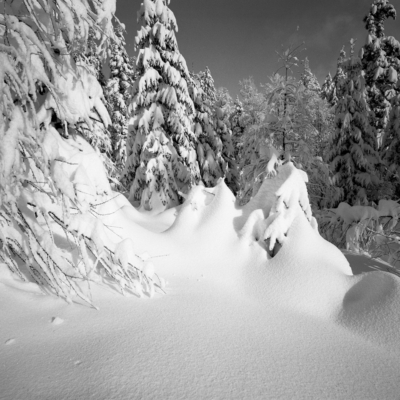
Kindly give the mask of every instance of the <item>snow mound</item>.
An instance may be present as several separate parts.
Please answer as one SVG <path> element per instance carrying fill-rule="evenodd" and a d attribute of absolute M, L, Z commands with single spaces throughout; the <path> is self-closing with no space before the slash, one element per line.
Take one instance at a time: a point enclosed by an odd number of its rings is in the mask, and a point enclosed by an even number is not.
<path fill-rule="evenodd" d="M 338 322 L 364 336 L 368 339 L 381 344 L 397 346 L 400 342 L 400 332 L 398 328 L 400 321 L 400 279 L 394 275 L 385 272 L 375 271 L 359 275 L 352 280 L 352 286 L 346 293 L 343 299 L 343 306 L 338 318 Z"/>
<path fill-rule="evenodd" d="M 131 248 L 140 255 L 149 274 L 158 273 L 168 280 L 165 296 L 156 293 L 154 299 L 147 301 L 136 297 L 124 298 L 103 283 L 93 286 L 93 297 L 100 310 L 70 306 L 60 301 L 15 290 L 0 284 L 0 336 L 4 342 L 11 338 L 19 338 L 15 346 L 0 346 L 0 376 L 4 377 L 2 392 L 6 398 L 26 398 L 25 387 L 29 387 L 31 397 L 38 398 L 51 394 L 53 398 L 195 398 L 292 398 L 305 399 L 396 398 L 400 390 L 398 379 L 400 338 L 398 333 L 400 298 L 399 278 L 382 272 L 375 272 L 354 276 L 344 255 L 320 236 L 308 204 L 304 175 L 289 163 L 278 168 L 276 176 L 265 180 L 258 194 L 244 207 L 239 206 L 222 179 L 215 188 L 194 187 L 183 205 L 158 215 L 143 214 L 135 210 L 123 196 L 113 193 L 96 210 L 102 223 L 113 228 L 107 235 L 117 246 L 117 252 Z M 67 322 L 59 328 L 55 326 L 56 317 Z M 89 176 L 96 171 L 88 169 Z"/>

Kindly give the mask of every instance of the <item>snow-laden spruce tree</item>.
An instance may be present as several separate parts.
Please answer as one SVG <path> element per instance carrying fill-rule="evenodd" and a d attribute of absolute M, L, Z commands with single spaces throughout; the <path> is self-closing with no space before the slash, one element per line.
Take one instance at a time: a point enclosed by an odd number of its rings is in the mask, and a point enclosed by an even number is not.
<path fill-rule="evenodd" d="M 368 104 L 364 74 L 361 60 L 353 55 L 353 50 L 352 55 L 343 61 L 342 66 L 346 78 L 342 80 L 342 84 L 339 88 L 341 95 L 335 109 L 336 117 L 336 129 L 332 138 L 331 149 L 328 155 L 328 160 L 331 164 L 333 174 L 332 182 L 338 189 L 333 202 L 345 201 L 351 205 L 358 204 L 365 204 L 376 198 L 371 198 L 370 192 L 379 184 L 379 178 L 377 174 L 377 167 L 380 161 L 376 146 L 376 130 L 370 123 L 370 110 Z"/>
<path fill-rule="evenodd" d="M 193 118 L 193 128 L 197 141 L 196 152 L 197 150 L 197 158 L 200 169 L 200 174 L 202 182 L 208 187 L 214 187 L 217 183 L 219 179 L 225 176 L 226 166 L 224 159 L 222 157 L 222 141 L 216 131 L 215 126 L 214 104 L 216 99 L 215 94 L 215 89 L 213 86 L 213 81 L 211 81 L 213 90 L 208 87 L 211 97 L 204 91 L 201 78 L 202 73 L 191 75 L 192 81 L 189 88 L 189 91 L 195 107 L 195 114 Z"/>
<path fill-rule="evenodd" d="M 343 83 L 346 78 L 346 75 L 343 69 L 343 62 L 347 59 L 344 45 L 340 51 L 340 53 L 337 62 L 337 67 L 336 72 L 333 78 L 331 77 L 330 72 L 325 80 L 324 84 L 321 90 L 321 98 L 326 99 L 331 106 L 335 106 L 339 100 L 342 96 L 341 89 L 343 87 Z"/>
<path fill-rule="evenodd" d="M 115 164 L 112 158 L 112 144 L 109 131 L 102 121 L 94 116 L 91 117 L 92 126 L 88 128 L 87 124 L 81 124 L 76 128 L 79 132 L 98 152 L 106 168 L 110 181 L 116 176 L 115 168 Z M 98 46 L 97 31 L 92 27 L 90 27 L 88 35 L 87 44 L 81 48 L 72 53 L 75 63 L 85 68 L 92 75 L 93 75 L 100 84 L 103 91 L 105 85 L 105 78 L 102 71 L 104 54 L 98 53 Z M 104 97 L 102 97 L 101 101 L 106 104 Z"/>
<path fill-rule="evenodd" d="M 301 81 L 304 87 L 308 90 L 316 92 L 319 94 L 321 91 L 321 87 L 315 75 L 311 70 L 309 63 L 308 57 L 307 56 L 304 60 L 304 70 L 301 76 Z"/>
<path fill-rule="evenodd" d="M 118 172 L 118 178 L 124 180 L 119 175 L 121 174 L 126 162 L 126 141 L 128 133 L 129 111 L 128 106 L 130 102 L 130 88 L 132 87 L 134 79 L 134 69 L 133 60 L 131 60 L 125 49 L 124 27 L 122 24 L 114 29 L 117 40 L 112 43 L 109 49 L 109 57 L 110 77 L 106 83 L 105 92 L 105 96 L 107 107 L 111 117 L 112 122 L 108 129 L 111 135 L 112 147 L 112 159 Z"/>
<path fill-rule="evenodd" d="M 198 74 L 200 86 L 204 94 L 203 101 L 208 104 L 212 119 L 213 129 L 209 131 L 208 143 L 212 150 L 219 167 L 220 174 L 213 174 L 213 181 L 211 186 L 215 186 L 219 178 L 224 177 L 228 186 L 236 195 L 238 188 L 238 177 L 237 166 L 233 156 L 232 133 L 230 129 L 229 116 L 232 100 L 228 90 L 224 88 L 215 89 L 214 80 L 208 67 L 206 67 L 205 71 Z M 199 157 L 199 163 L 202 156 L 201 148 L 197 148 L 200 150 Z"/>
<path fill-rule="evenodd" d="M 184 57 L 179 52 L 175 34 L 178 28 L 174 14 L 167 6 L 168 0 L 144 0 L 138 13 L 138 20 L 141 26 L 135 39 L 138 52 L 135 70 L 137 78 L 133 87 L 132 117 L 127 140 L 127 160 L 124 173 L 130 186 L 129 200 L 139 204 L 146 209 L 164 209 L 179 204 L 182 200 L 181 194 L 187 193 L 191 187 L 199 182 L 200 176 L 196 153 L 197 140 L 192 128 L 192 119 L 195 111 L 193 102 L 189 94 L 188 87 L 190 77 Z"/>
<path fill-rule="evenodd" d="M 227 88 L 221 87 L 216 90 L 216 99 L 214 107 L 215 117 L 215 127 L 217 134 L 221 139 L 222 143 L 222 156 L 225 166 L 225 180 L 227 185 L 236 196 L 239 189 L 239 176 L 238 163 L 234 156 L 233 134 L 230 125 L 229 117 L 233 110 L 233 102 L 231 97 Z"/>
<path fill-rule="evenodd" d="M 368 102 L 372 112 L 371 117 L 371 123 L 377 129 L 378 139 L 381 143 L 380 137 L 387 124 L 391 107 L 390 101 L 396 93 L 395 88 L 398 79 L 397 76 L 400 69 L 399 53 L 400 47 L 399 43 L 392 37 L 385 36 L 384 23 L 387 18 L 396 18 L 396 11 L 393 6 L 386 0 L 375 0 L 371 7 L 369 14 L 364 19 L 368 33 L 367 42 L 363 47 L 361 51 L 361 55 L 367 88 Z"/>
<path fill-rule="evenodd" d="M 398 173 L 398 164 L 400 160 L 398 156 L 398 102 L 399 89 L 398 84 L 398 75 L 400 71 L 400 44 L 393 36 L 386 36 L 384 26 L 385 21 L 390 18 L 396 19 L 396 9 L 386 0 L 376 0 L 372 5 L 369 13 L 364 19 L 368 33 L 367 42 L 361 50 L 363 66 L 365 73 L 368 98 L 368 103 L 371 109 L 370 122 L 376 129 L 376 141 L 385 165 L 379 170 L 386 181 L 379 189 L 380 196 L 391 197 L 399 184 Z"/>
<path fill-rule="evenodd" d="M 215 89 L 214 82 L 210 71 L 207 66 L 206 71 L 195 74 L 191 74 L 192 81 L 189 87 L 189 91 L 195 107 L 195 114 L 193 120 L 193 130 L 198 141 L 196 150 L 199 165 L 201 179 L 206 187 L 214 187 L 221 178 L 225 178 L 228 186 L 235 194 L 237 190 L 237 178 L 236 165 L 233 159 L 233 147 L 231 139 L 231 134 L 228 117 L 230 104 L 230 95 L 226 88 Z"/>
<path fill-rule="evenodd" d="M 327 101 L 330 106 L 334 106 L 335 105 L 337 101 L 335 84 L 330 73 L 328 73 L 323 84 L 321 88 L 321 97 Z"/>
<path fill-rule="evenodd" d="M 204 92 L 206 97 L 213 103 L 216 101 L 216 90 L 214 80 L 211 74 L 211 72 L 208 66 L 206 66 L 205 70 L 199 73 L 198 75 L 201 87 Z"/>
<path fill-rule="evenodd" d="M 234 148 L 234 159 L 239 160 L 243 145 L 243 136 L 245 128 L 245 124 L 243 120 L 244 118 L 244 110 L 243 105 L 238 95 L 233 105 L 233 109 L 229 117 L 232 133 L 232 140 Z"/>
<path fill-rule="evenodd" d="M 92 280 L 106 278 L 109 284 L 113 282 L 139 294 L 144 282 L 150 283 L 143 272 L 134 265 L 131 246 L 108 241 L 106 232 L 108 228 L 102 223 L 98 208 L 110 200 L 112 193 L 102 164 L 95 152 L 79 133 L 82 128 L 93 132 L 94 121 L 107 127 L 110 123 L 110 118 L 104 105 L 102 88 L 90 69 L 76 54 L 80 52 L 86 55 L 90 29 L 95 31 L 96 54 L 105 57 L 109 38 L 113 37 L 112 19 L 115 11 L 115 0 L 98 0 L 17 1 L 7 0 L 2 2 L 0 18 L 0 149 L 0 268 L 7 267 L 22 279 L 34 281 L 70 302 L 75 295 L 91 305 L 86 289 Z M 151 291 L 150 286 L 146 286 L 146 291 Z"/>

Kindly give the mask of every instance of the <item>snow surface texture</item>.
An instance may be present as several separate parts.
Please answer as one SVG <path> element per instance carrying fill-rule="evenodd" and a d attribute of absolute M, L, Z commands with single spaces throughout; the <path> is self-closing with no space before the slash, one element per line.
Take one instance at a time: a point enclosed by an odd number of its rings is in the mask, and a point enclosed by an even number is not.
<path fill-rule="evenodd" d="M 169 281 L 166 295 L 156 294 L 152 300 L 122 297 L 110 286 L 93 286 L 93 298 L 100 311 L 77 305 L 70 306 L 61 300 L 42 295 L 36 285 L 19 282 L 4 269 L 0 267 L 0 361 L 0 399 L 82 399 L 92 397 L 98 399 L 395 399 L 400 395 L 400 335 L 399 331 L 400 279 L 384 272 L 374 272 L 353 276 L 349 264 L 341 252 L 320 237 L 310 211 L 303 175 L 289 163 L 279 168 L 274 178 L 266 180 L 255 198 L 244 207 L 238 207 L 233 196 L 222 180 L 215 188 L 194 187 L 183 205 L 159 215 L 140 214 L 121 196 L 104 204 L 99 212 L 104 216 L 103 223 L 118 226 L 123 239 L 131 239 L 139 255 L 147 252 L 156 271 Z"/>

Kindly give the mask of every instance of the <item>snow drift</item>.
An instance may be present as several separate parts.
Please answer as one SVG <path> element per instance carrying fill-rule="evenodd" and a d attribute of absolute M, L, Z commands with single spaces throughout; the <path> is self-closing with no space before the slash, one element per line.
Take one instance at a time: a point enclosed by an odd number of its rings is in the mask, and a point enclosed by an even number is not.
<path fill-rule="evenodd" d="M 183 205 L 158 215 L 140 213 L 121 195 L 112 194 L 95 209 L 104 226 L 113 226 L 106 232 L 109 243 L 128 243 L 146 262 L 146 273 L 151 276 L 154 271 L 168 280 L 165 296 L 159 291 L 152 300 L 138 299 L 127 289 L 128 298 L 121 297 L 105 280 L 92 287 L 94 303 L 100 307 L 100 311 L 81 306 L 71 306 L 42 295 L 35 284 L 23 284 L 3 271 L 0 280 L 1 317 L 0 338 L 5 345 L 0 345 L 2 398 L 24 398 L 41 398 L 45 397 L 64 398 L 178 398 L 338 398 L 395 398 L 400 391 L 397 373 L 400 366 L 398 350 L 400 342 L 398 330 L 400 303 L 399 278 L 381 271 L 354 276 L 346 259 L 338 249 L 320 237 L 308 200 L 304 174 L 289 163 L 278 168 L 276 177 L 265 180 L 257 195 L 245 207 L 239 207 L 222 179 L 213 189 L 198 186 L 192 189 Z M 87 178 L 99 182 L 99 168 L 93 162 L 85 164 Z"/>

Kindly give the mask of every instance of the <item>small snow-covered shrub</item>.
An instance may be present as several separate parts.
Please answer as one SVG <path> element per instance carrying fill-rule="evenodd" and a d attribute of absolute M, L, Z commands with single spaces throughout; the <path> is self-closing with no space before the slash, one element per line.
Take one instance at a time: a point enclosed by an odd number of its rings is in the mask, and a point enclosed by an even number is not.
<path fill-rule="evenodd" d="M 318 212 L 316 216 L 319 223 L 319 229 L 322 236 L 339 248 L 348 250 L 375 258 L 382 259 L 393 267 L 387 270 L 400 276 L 400 228 L 399 223 L 400 207 L 399 203 L 392 200 L 380 200 L 377 207 L 357 205 L 353 207 L 346 203 L 342 202 L 337 208 L 327 209 Z"/>

